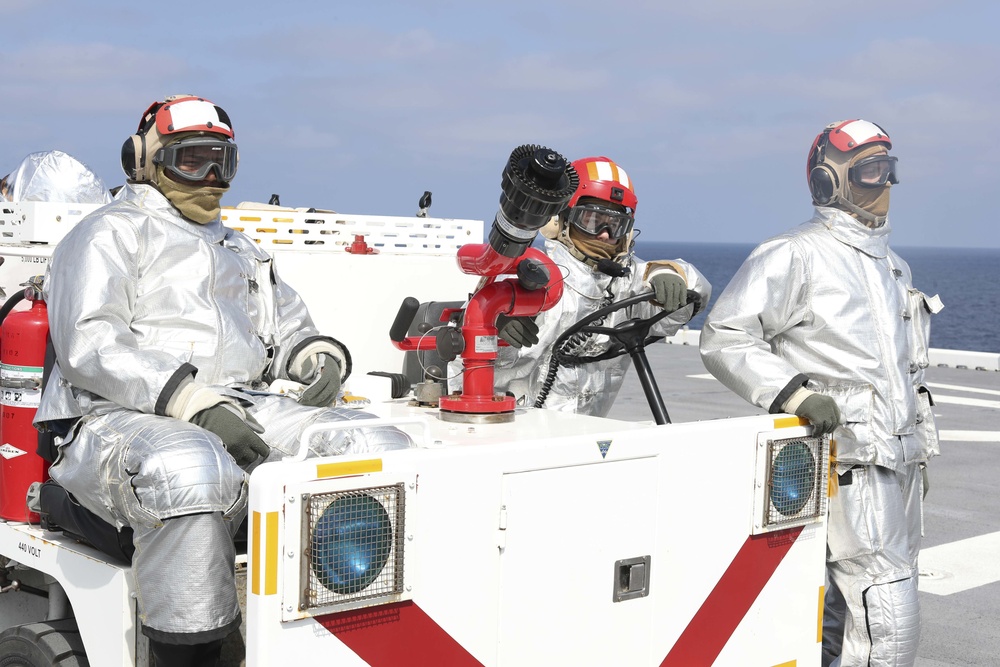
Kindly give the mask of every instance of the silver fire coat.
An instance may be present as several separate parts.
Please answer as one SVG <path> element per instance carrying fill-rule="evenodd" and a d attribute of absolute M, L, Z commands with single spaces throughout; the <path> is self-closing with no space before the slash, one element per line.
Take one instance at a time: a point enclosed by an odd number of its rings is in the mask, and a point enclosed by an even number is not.
<path fill-rule="evenodd" d="M 929 316 L 941 308 L 938 301 L 913 288 L 909 266 L 888 245 L 890 225 L 869 229 L 842 211 L 818 206 L 811 221 L 758 245 L 719 296 L 701 332 L 701 355 L 708 370 L 735 393 L 772 413 L 778 413 L 790 395 L 801 386 L 834 397 L 841 412 L 841 425 L 833 434 L 841 464 L 870 463 L 901 471 L 905 463 L 924 461 L 938 453 L 937 432 L 923 380 L 928 361 Z"/>
<path fill-rule="evenodd" d="M 630 274 L 613 278 L 574 258 L 562 243 L 549 239 L 545 241 L 545 252 L 560 269 L 565 279 L 563 295 L 554 307 L 539 314 L 536 319 L 539 329 L 539 343 L 527 348 L 501 347 L 495 370 L 495 388 L 499 392 L 511 391 L 520 405 L 534 406 L 550 366 L 554 344 L 561 334 L 582 317 L 607 305 L 651 289 L 644 281 L 647 263 L 629 254 L 625 264 Z M 545 408 L 603 417 L 611 410 L 631 363 L 630 355 L 624 354 L 617 358 L 568 368 L 560 367 L 544 403 Z M 694 266 L 682 260 L 673 260 L 683 271 L 689 288 L 701 296 L 701 303 L 707 305 L 711 296 L 711 284 Z M 672 335 L 692 318 L 694 306 L 690 303 L 652 326 L 651 335 Z M 612 326 L 632 317 L 648 317 L 661 310 L 657 304 L 647 302 L 613 313 L 602 325 Z M 581 356 L 594 356 L 607 348 L 607 336 L 588 335 L 577 348 Z"/>
<path fill-rule="evenodd" d="M 93 214 L 73 228 L 55 250 L 45 285 L 52 339 L 58 358 L 35 420 L 41 422 L 100 413 L 119 406 L 144 413 L 162 415 L 179 382 L 197 372 L 196 381 L 214 385 L 258 385 L 266 379 L 288 379 L 286 365 L 295 349 L 319 337 L 301 297 L 278 277 L 271 258 L 250 238 L 215 221 L 204 226 L 187 221 L 153 186 L 128 184 L 120 194 L 119 200 Z"/>

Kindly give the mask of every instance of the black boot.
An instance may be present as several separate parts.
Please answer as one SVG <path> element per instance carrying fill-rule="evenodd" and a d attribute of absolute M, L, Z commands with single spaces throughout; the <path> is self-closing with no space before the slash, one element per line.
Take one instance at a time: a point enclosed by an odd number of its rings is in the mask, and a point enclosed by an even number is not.
<path fill-rule="evenodd" d="M 219 663 L 221 656 L 223 640 L 217 640 L 209 643 L 189 645 L 185 644 L 171 644 L 155 641 L 150 638 L 149 643 L 154 667 L 216 667 Z"/>

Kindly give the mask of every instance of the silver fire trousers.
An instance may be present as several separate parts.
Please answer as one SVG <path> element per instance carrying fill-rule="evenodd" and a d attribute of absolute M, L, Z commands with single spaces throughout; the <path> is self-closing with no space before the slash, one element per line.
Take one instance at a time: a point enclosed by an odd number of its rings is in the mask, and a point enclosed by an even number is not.
<path fill-rule="evenodd" d="M 874 465 L 857 466 L 840 472 L 837 492 L 830 500 L 828 536 L 828 579 L 831 585 L 826 598 L 823 635 L 824 667 L 910 667 L 914 666 L 919 636 L 919 614 L 917 592 L 917 562 L 921 532 L 922 480 L 918 464 L 912 463 L 901 472 Z M 838 660 L 834 659 L 838 645 L 842 646 Z"/>

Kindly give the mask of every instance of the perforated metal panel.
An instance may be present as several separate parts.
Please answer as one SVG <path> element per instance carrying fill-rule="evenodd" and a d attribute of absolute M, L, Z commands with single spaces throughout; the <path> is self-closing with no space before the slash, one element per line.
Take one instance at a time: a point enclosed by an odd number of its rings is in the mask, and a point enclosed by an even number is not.
<path fill-rule="evenodd" d="M 368 247 L 380 253 L 409 254 L 453 254 L 461 246 L 468 243 L 481 243 L 483 239 L 483 222 L 475 220 L 361 215 L 351 215 L 328 212 L 309 212 L 288 210 L 222 209 L 222 223 L 243 232 L 252 238 L 268 252 L 295 249 L 307 249 L 311 252 L 344 253 L 358 237 L 363 237 Z"/>

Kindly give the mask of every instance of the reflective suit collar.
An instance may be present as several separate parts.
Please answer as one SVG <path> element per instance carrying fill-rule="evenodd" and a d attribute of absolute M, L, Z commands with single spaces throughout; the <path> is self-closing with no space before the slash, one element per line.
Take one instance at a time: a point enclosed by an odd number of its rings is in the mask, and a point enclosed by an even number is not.
<path fill-rule="evenodd" d="M 204 238 L 210 243 L 221 243 L 231 231 L 223 225 L 219 219 L 203 225 L 186 219 L 155 186 L 145 183 L 127 183 L 119 194 L 119 199 L 129 201 L 140 208 L 159 217 Z"/>
<path fill-rule="evenodd" d="M 873 257 L 882 258 L 887 256 L 889 248 L 889 236 L 891 232 L 891 227 L 888 218 L 882 226 L 874 229 L 869 228 L 844 211 L 829 207 L 822 207 L 816 206 L 813 220 L 827 227 L 838 240 L 859 250 Z"/>

